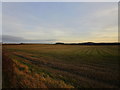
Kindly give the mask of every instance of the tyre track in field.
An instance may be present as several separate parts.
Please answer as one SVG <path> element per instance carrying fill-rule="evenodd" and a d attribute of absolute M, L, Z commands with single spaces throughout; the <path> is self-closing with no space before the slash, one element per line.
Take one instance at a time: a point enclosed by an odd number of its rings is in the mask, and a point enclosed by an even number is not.
<path fill-rule="evenodd" d="M 110 68 L 115 70 L 116 68 L 115 69 L 116 63 L 117 63 L 119 62 L 113 63 L 110 61 L 113 59 L 114 61 L 114 58 L 111 58 L 109 57 L 113 54 L 110 53 L 113 53 L 105 50 L 106 49 L 101 48 L 99 49 L 97 49 L 98 54 L 99 54 L 103 57 L 100 59 L 106 58 L 106 57 L 111 59 L 111 60 L 107 60 L 109 59 L 103 61 L 105 65 L 112 65 L 114 67 Z M 115 57 L 115 59 L 116 59 L 116 58 Z"/>
<path fill-rule="evenodd" d="M 103 50 L 106 52 L 111 55 L 115 54 L 113 55 L 118 54 L 118 49 L 114 48 L 116 47 L 109 48 L 111 47 L 107 47 Z"/>

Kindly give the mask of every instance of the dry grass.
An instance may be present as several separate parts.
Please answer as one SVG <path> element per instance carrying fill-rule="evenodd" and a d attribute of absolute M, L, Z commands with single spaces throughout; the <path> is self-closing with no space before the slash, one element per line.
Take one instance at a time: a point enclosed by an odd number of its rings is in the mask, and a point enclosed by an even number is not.
<path fill-rule="evenodd" d="M 15 68 L 14 66 L 15 72 L 14 70 L 16 78 L 16 84 L 17 82 L 16 87 L 29 88 L 58 88 L 56 87 L 63 88 L 73 88 L 73 86 L 65 84 L 63 81 L 59 80 L 52 79 L 51 76 L 50 78 L 48 74 L 47 77 L 43 77 L 42 74 L 38 74 L 33 72 L 32 73 L 29 71 L 29 67 L 20 63 L 15 60 L 14 59 L 15 63 Z M 21 68 L 25 68 L 23 70 L 19 69 Z"/>

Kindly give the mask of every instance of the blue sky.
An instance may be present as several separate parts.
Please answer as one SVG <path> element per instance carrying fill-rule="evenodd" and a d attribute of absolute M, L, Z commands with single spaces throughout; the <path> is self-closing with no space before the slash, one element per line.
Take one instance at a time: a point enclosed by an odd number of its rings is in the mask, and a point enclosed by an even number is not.
<path fill-rule="evenodd" d="M 94 3 L 96 2 L 78 2 L 80 3 L 74 2 L 56 2 L 58 3 L 50 2 L 44 2 L 46 3 L 41 2 L 37 3 L 33 2 L 29 2 L 25 3 L 26 2 L 20 3 L 21 2 L 16 3 L 9 2 L 7 3 L 3 3 L 2 10 L 3 20 L 2 25 L 3 23 L 3 42 L 32 42 L 45 43 L 64 42 L 68 43 L 73 42 L 114 42 L 118 41 L 118 3 L 108 2 L 100 2 Z"/>

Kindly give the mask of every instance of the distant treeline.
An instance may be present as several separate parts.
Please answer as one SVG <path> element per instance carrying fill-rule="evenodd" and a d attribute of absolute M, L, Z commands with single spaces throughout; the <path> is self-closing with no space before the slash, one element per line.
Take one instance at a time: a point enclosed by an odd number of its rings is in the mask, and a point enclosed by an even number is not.
<path fill-rule="evenodd" d="M 48 44 L 51 45 L 120 45 L 120 43 L 96 43 L 92 42 L 78 43 L 65 43 L 60 42 L 53 44 Z M 38 45 L 41 44 L 43 45 L 43 43 L 1 43 L 4 45 L 36 45 L 34 44 Z M 46 44 L 45 43 L 45 45 L 46 45 Z"/>
<path fill-rule="evenodd" d="M 66 45 L 120 45 L 120 43 L 97 43 L 91 42 L 88 42 L 84 43 L 57 43 L 55 44 Z"/>

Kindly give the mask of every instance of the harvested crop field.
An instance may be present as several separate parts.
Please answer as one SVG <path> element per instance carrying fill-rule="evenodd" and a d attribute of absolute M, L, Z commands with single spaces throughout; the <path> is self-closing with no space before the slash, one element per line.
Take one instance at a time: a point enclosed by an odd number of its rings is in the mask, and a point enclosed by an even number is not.
<path fill-rule="evenodd" d="M 118 61 L 119 56 L 118 52 L 119 50 L 119 46 L 115 45 L 97 45 L 99 46 L 91 45 L 47 45 L 40 44 L 36 45 L 3 45 L 3 74 L 3 88 L 9 87 L 20 88 L 119 88 L 119 59 Z M 10 68 L 8 69 L 5 68 Z M 8 80 L 5 79 L 10 79 Z"/>

